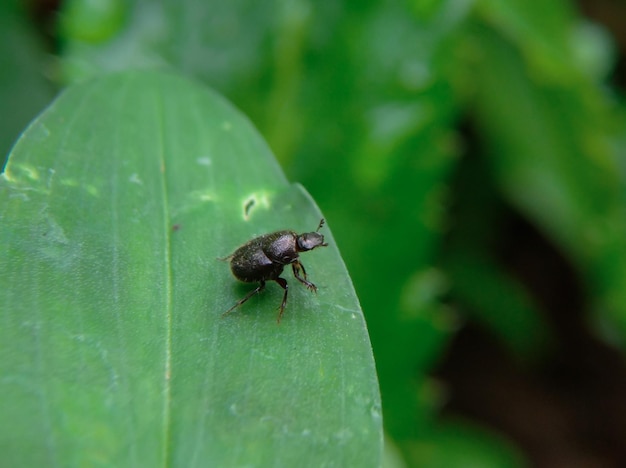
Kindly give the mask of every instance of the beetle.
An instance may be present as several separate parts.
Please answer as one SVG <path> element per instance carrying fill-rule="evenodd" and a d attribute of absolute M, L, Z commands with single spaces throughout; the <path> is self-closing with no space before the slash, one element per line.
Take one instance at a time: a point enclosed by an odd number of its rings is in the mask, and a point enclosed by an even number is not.
<path fill-rule="evenodd" d="M 288 292 L 288 282 L 280 276 L 285 266 L 291 265 L 294 276 L 312 292 L 317 292 L 317 286 L 308 280 L 305 268 L 299 259 L 299 253 L 312 250 L 321 246 L 329 246 L 324 241 L 324 236 L 318 232 L 326 222 L 322 217 L 316 231 L 299 234 L 290 230 L 284 230 L 266 234 L 255 238 L 242 245 L 230 255 L 221 259 L 230 261 L 231 272 L 236 279 L 246 283 L 259 282 L 258 287 L 250 292 L 222 314 L 222 318 L 244 303 L 254 295 L 264 290 L 267 281 L 274 281 L 285 290 L 279 309 L 277 323 L 280 323 L 287 302 Z"/>

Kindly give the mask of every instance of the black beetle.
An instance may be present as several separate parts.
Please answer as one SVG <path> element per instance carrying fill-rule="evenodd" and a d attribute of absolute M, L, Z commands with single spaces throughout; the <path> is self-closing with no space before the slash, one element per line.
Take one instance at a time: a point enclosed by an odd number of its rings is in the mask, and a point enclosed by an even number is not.
<path fill-rule="evenodd" d="M 222 317 L 247 301 L 251 297 L 264 289 L 266 281 L 276 281 L 284 290 L 284 294 L 277 319 L 279 324 L 287 302 L 288 288 L 287 281 L 280 276 L 285 266 L 291 264 L 294 276 L 310 290 L 315 293 L 318 289 L 312 282 L 308 281 L 306 271 L 299 259 L 299 253 L 311 250 L 320 246 L 328 246 L 324 241 L 324 236 L 318 232 L 323 227 L 325 220 L 321 219 L 316 231 L 301 234 L 288 230 L 279 231 L 263 235 L 255 238 L 238 248 L 235 252 L 220 260 L 229 260 L 232 273 L 238 280 L 245 282 L 259 282 L 259 286 L 250 292 L 224 313 Z M 299 276 L 302 271 L 303 277 Z"/>

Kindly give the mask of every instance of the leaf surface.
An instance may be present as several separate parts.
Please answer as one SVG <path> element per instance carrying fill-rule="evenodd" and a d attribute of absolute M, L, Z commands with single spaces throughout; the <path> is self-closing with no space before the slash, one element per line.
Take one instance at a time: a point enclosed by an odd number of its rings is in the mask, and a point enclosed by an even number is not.
<path fill-rule="evenodd" d="M 300 285 L 287 269 L 283 275 L 290 282 L 289 302 L 280 326 L 275 319 L 283 291 L 274 283 L 227 317 L 220 315 L 255 286 L 235 282 L 226 263 L 218 261 L 251 237 L 280 229 L 314 231 L 322 214 L 302 187 L 288 183 L 263 140 L 244 117 L 218 95 L 173 73 L 129 72 L 70 87 L 26 131 L 12 153 L 0 183 L 0 269 L 2 322 L 0 326 L 0 412 L 8 422 L 0 430 L 3 458 L 12 466 L 378 466 L 382 443 L 379 393 L 367 330 L 355 293 L 334 241 L 326 226 L 322 230 L 330 246 L 301 256 L 310 278 L 320 288 L 316 296 Z"/>

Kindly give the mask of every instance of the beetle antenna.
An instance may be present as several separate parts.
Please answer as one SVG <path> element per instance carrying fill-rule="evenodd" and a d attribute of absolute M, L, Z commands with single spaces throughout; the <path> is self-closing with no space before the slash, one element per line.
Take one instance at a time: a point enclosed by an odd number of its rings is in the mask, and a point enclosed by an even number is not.
<path fill-rule="evenodd" d="M 325 219 L 323 218 L 322 218 L 319 223 L 318 227 L 315 232 L 318 232 L 322 227 L 325 223 Z"/>

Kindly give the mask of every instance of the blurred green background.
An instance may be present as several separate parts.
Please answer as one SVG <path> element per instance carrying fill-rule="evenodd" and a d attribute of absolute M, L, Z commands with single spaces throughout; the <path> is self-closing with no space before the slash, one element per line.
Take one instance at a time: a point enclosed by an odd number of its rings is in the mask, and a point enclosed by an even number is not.
<path fill-rule="evenodd" d="M 626 110 L 623 93 L 626 77 L 626 6 L 618 0 L 414 0 L 410 1 L 214 0 L 5 0 L 0 6 L 0 152 L 5 156 L 21 131 L 65 85 L 117 70 L 155 67 L 176 69 L 220 91 L 248 115 L 268 141 L 291 181 L 300 181 L 314 197 L 330 223 L 357 290 L 368 324 L 380 381 L 387 438 L 386 463 L 390 466 L 622 466 L 626 461 L 626 245 Z"/>

